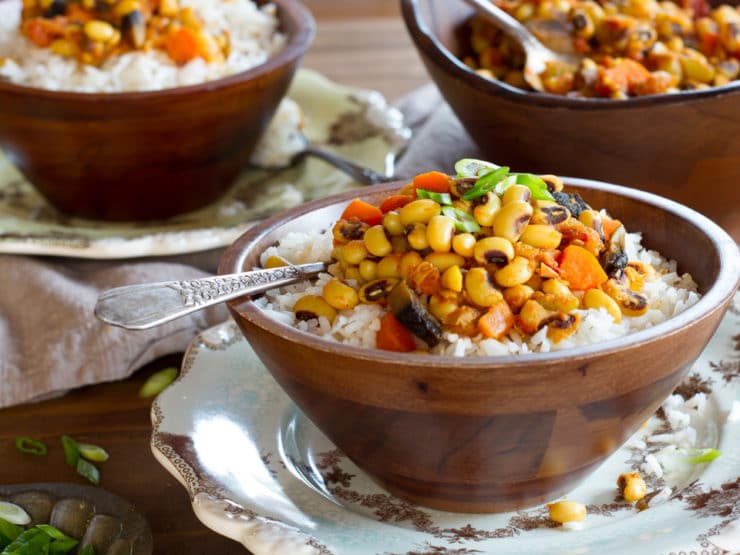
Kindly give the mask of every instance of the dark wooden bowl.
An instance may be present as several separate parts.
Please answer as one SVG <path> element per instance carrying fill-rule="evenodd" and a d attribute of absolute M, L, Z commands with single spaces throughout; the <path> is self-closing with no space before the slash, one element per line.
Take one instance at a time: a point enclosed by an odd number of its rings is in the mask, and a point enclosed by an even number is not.
<path fill-rule="evenodd" d="M 616 101 L 607 99 L 579 99 L 529 92 L 481 77 L 461 62 L 458 55 L 468 50 L 466 24 L 473 12 L 462 0 L 401 0 L 403 15 L 409 32 L 431 76 L 467 131 L 483 151 L 485 159 L 504 161 L 513 168 L 541 173 L 545 172 L 612 181 L 657 193 L 690 206 L 713 219 L 740 241 L 740 195 L 737 190 L 740 171 L 740 82 L 713 89 Z"/>
<path fill-rule="evenodd" d="M 681 380 L 715 331 L 739 284 L 740 260 L 735 242 L 710 220 L 676 203 L 648 193 L 601 183 L 570 179 L 566 182 L 595 207 L 605 207 L 631 230 L 643 230 L 645 245 L 679 261 L 679 271 L 693 274 L 704 298 L 683 313 L 655 327 L 600 344 L 553 353 L 483 358 L 459 358 L 383 352 L 333 343 L 277 322 L 245 298 L 228 303 L 232 316 L 273 376 L 310 419 L 359 466 L 390 491 L 414 502 L 439 509 L 469 512 L 493 512 L 516 509 L 553 499 L 577 485 L 636 430 Z M 236 241 L 223 256 L 218 273 L 232 273 L 257 266 L 260 253 L 290 232 L 330 228 L 350 199 L 357 195 L 356 191 L 306 204 L 257 225 Z M 362 191 L 361 198 L 377 202 L 401 182 Z"/>
<path fill-rule="evenodd" d="M 85 218 L 109 220 L 139 220 L 164 218 L 205 206 L 227 191 L 249 159 L 250 154 L 286 92 L 294 73 L 314 34 L 314 22 L 310 13 L 299 0 L 275 0 L 281 27 L 289 39 L 283 50 L 260 66 L 226 78 L 193 86 L 149 92 L 98 94 L 58 92 L 20 86 L 0 81 L 0 146 L 28 179 L 51 204 L 64 213 Z"/>

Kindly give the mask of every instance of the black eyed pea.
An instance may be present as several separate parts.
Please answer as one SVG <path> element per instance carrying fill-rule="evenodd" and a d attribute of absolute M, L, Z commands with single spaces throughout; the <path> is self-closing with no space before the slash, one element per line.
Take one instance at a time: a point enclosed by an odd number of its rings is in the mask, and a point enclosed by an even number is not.
<path fill-rule="evenodd" d="M 264 261 L 263 268 L 267 269 L 281 267 L 289 266 L 291 264 L 287 260 L 278 255 L 271 255 Z"/>
<path fill-rule="evenodd" d="M 568 209 L 560 205 L 555 202 L 543 200 L 537 200 L 533 215 L 530 224 L 546 224 L 555 225 L 564 222 L 570 217 L 570 213 Z"/>
<path fill-rule="evenodd" d="M 365 231 L 364 236 L 364 241 L 367 251 L 374 256 L 382 257 L 392 253 L 392 245 L 389 240 L 382 225 L 374 225 Z"/>
<path fill-rule="evenodd" d="M 607 311 L 612 317 L 615 323 L 620 323 L 622 319 L 622 314 L 619 306 L 615 300 L 613 299 L 603 291 L 598 289 L 588 289 L 583 296 L 582 302 L 585 308 L 598 310 L 603 309 Z"/>
<path fill-rule="evenodd" d="M 123 0 L 117 3 L 114 9 L 114 14 L 118 17 L 122 17 L 136 10 L 141 10 L 141 2 L 138 0 Z"/>
<path fill-rule="evenodd" d="M 515 256 L 515 252 L 514 247 L 511 241 L 502 237 L 486 237 L 477 241 L 473 249 L 473 256 L 478 264 L 494 264 L 500 266 L 508 264 Z"/>
<path fill-rule="evenodd" d="M 341 247 L 341 254 L 342 260 L 351 265 L 357 265 L 369 255 L 364 241 L 360 240 L 352 240 Z"/>
<path fill-rule="evenodd" d="M 638 272 L 642 276 L 644 280 L 649 282 L 657 280 L 657 274 L 655 268 L 651 264 L 639 261 L 628 261 L 628 267 L 632 268 Z"/>
<path fill-rule="evenodd" d="M 364 281 L 360 274 L 358 266 L 349 266 L 343 269 L 344 279 L 349 280 L 353 280 L 357 283 L 364 283 Z"/>
<path fill-rule="evenodd" d="M 456 297 L 446 294 L 445 290 L 440 291 L 429 298 L 429 310 L 440 322 L 444 322 L 448 316 L 454 312 L 460 307 Z"/>
<path fill-rule="evenodd" d="M 428 244 L 431 249 L 438 253 L 448 253 L 451 249 L 451 244 L 455 231 L 455 223 L 453 219 L 447 216 L 441 215 L 436 215 L 429 220 L 426 231 Z"/>
<path fill-rule="evenodd" d="M 493 224 L 493 231 L 495 236 L 506 238 L 513 242 L 517 241 L 530 221 L 533 214 L 533 207 L 527 202 L 516 200 L 504 205 L 495 217 Z"/>
<path fill-rule="evenodd" d="M 401 267 L 402 255 L 397 253 L 388 255 L 379 260 L 377 264 L 377 279 L 397 278 L 395 279 L 402 278 Z"/>
<path fill-rule="evenodd" d="M 565 313 L 575 310 L 580 306 L 581 302 L 578 297 L 570 293 L 566 294 L 560 294 L 546 293 L 542 291 L 537 291 L 533 294 L 532 299 L 540 303 L 545 309 L 556 312 Z"/>
<path fill-rule="evenodd" d="M 636 502 L 644 498 L 647 492 L 647 485 L 638 472 L 620 474 L 617 481 L 618 488 L 624 500 L 630 503 Z"/>
<path fill-rule="evenodd" d="M 534 293 L 534 289 L 524 284 L 506 288 L 502 291 L 504 299 L 509 305 L 512 311 L 516 313 L 520 311 L 526 301 L 530 299 Z"/>
<path fill-rule="evenodd" d="M 599 235 L 602 240 L 605 240 L 605 236 L 603 230 L 602 222 L 600 214 L 596 211 L 591 209 L 589 210 L 584 210 L 579 214 L 578 219 L 579 221 L 588 227 L 595 230 Z"/>
<path fill-rule="evenodd" d="M 398 283 L 398 279 L 389 278 L 387 279 L 380 279 L 374 280 L 362 286 L 359 291 L 358 294 L 360 301 L 367 304 L 375 304 L 385 302 L 393 287 Z"/>
<path fill-rule="evenodd" d="M 329 305 L 338 310 L 351 309 L 355 307 L 359 302 L 359 298 L 356 290 L 347 284 L 335 278 L 333 278 L 326 283 L 322 291 L 322 297 Z"/>
<path fill-rule="evenodd" d="M 401 254 L 410 251 L 410 246 L 406 237 L 402 235 L 400 236 L 391 236 L 390 240 L 392 247 L 392 252 Z"/>
<path fill-rule="evenodd" d="M 115 28 L 110 24 L 101 20 L 93 20 L 85 22 L 83 29 L 84 33 L 90 40 L 103 43 L 107 43 L 113 39 L 114 39 L 117 32 Z"/>
<path fill-rule="evenodd" d="M 581 320 L 579 314 L 575 313 L 573 314 L 559 313 L 548 322 L 547 323 L 547 337 L 554 343 L 558 343 L 574 333 L 578 328 Z"/>
<path fill-rule="evenodd" d="M 404 226 L 401 222 L 400 214 L 396 211 L 388 211 L 383 217 L 382 224 L 385 229 L 390 236 L 398 236 L 404 234 Z"/>
<path fill-rule="evenodd" d="M 475 179 L 471 180 L 453 180 L 450 187 L 450 191 L 453 197 L 454 198 L 461 199 L 462 196 L 473 188 L 475 184 Z M 467 202 L 466 200 L 461 202 Z"/>
<path fill-rule="evenodd" d="M 412 270 L 422 262 L 423 260 L 420 254 L 414 251 L 410 251 L 403 254 L 401 258 L 400 267 L 401 277 L 408 278 Z"/>
<path fill-rule="evenodd" d="M 451 245 L 454 252 L 464 257 L 469 258 L 473 258 L 473 251 L 476 243 L 476 239 L 474 235 L 470 233 L 460 233 L 453 236 Z"/>
<path fill-rule="evenodd" d="M 564 187 L 563 181 L 557 176 L 550 174 L 547 174 L 539 176 L 545 183 L 549 192 L 551 193 L 556 192 L 561 192 Z M 593 4 L 598 8 L 600 8 L 597 4 Z"/>
<path fill-rule="evenodd" d="M 68 39 L 56 39 L 49 47 L 52 52 L 60 56 L 69 57 L 73 57 L 77 54 L 78 48 L 76 44 L 72 41 Z"/>
<path fill-rule="evenodd" d="M 370 227 L 366 222 L 340 220 L 332 227 L 332 233 L 335 244 L 344 244 L 352 240 L 363 239 L 364 234 Z"/>
<path fill-rule="evenodd" d="M 332 324 L 338 312 L 331 306 L 321 296 L 313 295 L 307 295 L 302 297 L 294 304 L 293 311 L 297 320 L 305 321 L 322 317 L 326 318 Z"/>
<path fill-rule="evenodd" d="M 427 233 L 427 226 L 423 223 L 416 223 L 410 225 L 407 229 L 407 233 L 406 237 L 409 244 L 413 249 L 421 251 L 429 248 Z"/>
<path fill-rule="evenodd" d="M 534 263 L 527 258 L 521 256 L 517 256 L 505 266 L 496 270 L 494 277 L 498 285 L 502 287 L 511 287 L 527 283 L 534 273 Z"/>
<path fill-rule="evenodd" d="M 457 292 L 461 292 L 463 287 L 463 275 L 459 265 L 453 265 L 446 269 L 442 274 L 440 280 L 441 287 Z"/>
<path fill-rule="evenodd" d="M 481 202 L 476 202 L 472 212 L 474 218 L 480 226 L 488 227 L 492 226 L 495 217 L 501 207 L 501 199 L 494 192 L 490 192 L 481 198 Z"/>
<path fill-rule="evenodd" d="M 586 516 L 587 512 L 586 506 L 574 501 L 564 500 L 547 505 L 550 520 L 554 522 L 562 524 L 570 522 L 578 522 L 583 521 Z"/>
<path fill-rule="evenodd" d="M 179 10 L 178 0 L 160 0 L 159 5 L 159 11 L 160 15 L 167 17 L 173 17 L 177 15 Z"/>
<path fill-rule="evenodd" d="M 548 310 L 541 304 L 535 300 L 530 299 L 525 302 L 520 311 L 518 323 L 521 330 L 525 333 L 531 335 L 535 333 L 558 313 Z"/>
<path fill-rule="evenodd" d="M 488 272 L 484 268 L 476 267 L 467 271 L 464 280 L 464 288 L 468 297 L 474 304 L 484 308 L 489 307 L 503 300 L 503 295 L 491 282 Z"/>
<path fill-rule="evenodd" d="M 461 267 L 465 265 L 465 258 L 458 254 L 450 252 L 446 253 L 439 253 L 433 252 L 424 257 L 424 260 L 432 264 L 442 272 L 453 266 L 459 266 Z"/>
<path fill-rule="evenodd" d="M 515 184 L 506 189 L 501 199 L 503 206 L 515 202 L 524 202 L 529 203 L 531 199 L 531 192 L 529 188 L 523 185 Z"/>
<path fill-rule="evenodd" d="M 543 224 L 535 224 L 530 223 L 525 228 L 520 237 L 520 241 L 532 246 L 543 249 L 554 249 L 558 247 L 562 239 L 562 234 L 551 225 Z"/>
<path fill-rule="evenodd" d="M 401 222 L 404 228 L 410 225 L 418 223 L 426 224 L 432 217 L 441 214 L 441 208 L 438 203 L 430 199 L 417 199 L 403 206 L 400 211 L 400 216 Z"/>
<path fill-rule="evenodd" d="M 572 295 L 569 285 L 566 281 L 556 278 L 550 278 L 552 279 L 547 279 L 542 282 L 541 289 L 544 293 L 566 296 Z"/>
<path fill-rule="evenodd" d="M 358 270 L 360 275 L 364 281 L 368 282 L 376 279 L 377 275 L 377 262 L 369 259 L 365 259 L 359 263 Z"/>
<path fill-rule="evenodd" d="M 609 278 L 602 286 L 603 291 L 616 302 L 619 307 L 622 314 L 628 316 L 639 316 L 647 312 L 649 305 L 646 295 L 632 291 L 626 283 L 620 283 L 616 278 Z"/>

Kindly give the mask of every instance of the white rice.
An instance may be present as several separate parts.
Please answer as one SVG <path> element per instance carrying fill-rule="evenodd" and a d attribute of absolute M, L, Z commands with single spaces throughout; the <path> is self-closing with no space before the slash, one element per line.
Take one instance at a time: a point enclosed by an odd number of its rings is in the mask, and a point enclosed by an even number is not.
<path fill-rule="evenodd" d="M 576 332 L 555 344 L 547 336 L 547 327 L 527 339 L 513 329 L 502 341 L 481 336 L 468 337 L 444 331 L 442 342 L 432 349 L 432 353 L 454 356 L 495 356 L 554 351 L 602 342 L 653 326 L 674 316 L 698 301 L 697 286 L 689 274 L 678 275 L 675 261 L 667 261 L 656 252 L 640 247 L 641 235 L 627 234 L 625 249 L 631 261 L 640 261 L 652 264 L 658 275 L 658 280 L 645 282 L 643 293 L 647 296 L 650 307 L 646 313 L 637 317 L 623 317 L 619 324 L 604 310 L 577 310 L 581 317 L 581 322 Z M 368 348 L 376 348 L 376 335 L 384 309 L 377 305 L 359 304 L 354 309 L 340 311 L 332 325 L 326 320 L 297 321 L 291 309 L 299 298 L 306 294 L 321 295 L 323 286 L 333 276 L 324 272 L 314 283 L 294 285 L 270 291 L 257 301 L 260 307 L 288 325 L 319 335 L 327 339 Z M 289 233 L 278 246 L 267 249 L 262 256 L 262 262 L 272 255 L 278 255 L 295 264 L 330 260 L 332 248 L 332 234 L 316 232 L 311 234 Z"/>
<path fill-rule="evenodd" d="M 192 7 L 205 23 L 205 28 L 215 36 L 228 32 L 231 48 L 228 58 L 224 62 L 207 64 L 203 59 L 197 58 L 180 67 L 162 51 L 130 52 L 109 58 L 99 67 L 81 64 L 74 60 L 54 54 L 47 48 L 39 48 L 19 32 L 22 0 L 0 0 L 0 77 L 22 85 L 47 89 L 80 92 L 118 92 L 156 90 L 191 85 L 221 78 L 244 71 L 261 64 L 280 50 L 285 45 L 285 38 L 278 30 L 275 4 L 269 4 L 259 7 L 250 0 L 180 0 L 181 7 Z"/>

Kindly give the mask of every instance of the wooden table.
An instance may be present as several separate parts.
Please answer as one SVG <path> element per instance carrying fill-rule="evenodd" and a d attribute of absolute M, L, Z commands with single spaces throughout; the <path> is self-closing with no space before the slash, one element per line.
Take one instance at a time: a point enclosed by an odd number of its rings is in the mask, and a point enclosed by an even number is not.
<path fill-rule="evenodd" d="M 58 437 L 64 434 L 105 447 L 112 457 L 102 467 L 102 487 L 131 501 L 147 518 L 153 531 L 156 554 L 201 555 L 230 555 L 243 552 L 239 545 L 209 530 L 196 519 L 191 509 L 188 496 L 182 486 L 155 461 L 149 446 L 151 427 L 149 411 L 150 400 L 140 399 L 136 393 L 152 371 L 169 366 L 178 366 L 181 356 L 171 356 L 155 362 L 124 381 L 93 386 L 74 391 L 59 399 L 7 409 L 0 412 L 0 484 L 46 481 L 85 482 L 65 465 Z M 426 82 L 428 78 L 407 36 L 399 13 L 397 0 L 305 0 L 316 16 L 318 30 L 315 42 L 303 65 L 315 69 L 341 83 L 378 90 L 393 100 Z M 25 435 L 44 440 L 52 449 L 47 457 L 39 458 L 21 454 L 14 448 L 14 438 Z"/>

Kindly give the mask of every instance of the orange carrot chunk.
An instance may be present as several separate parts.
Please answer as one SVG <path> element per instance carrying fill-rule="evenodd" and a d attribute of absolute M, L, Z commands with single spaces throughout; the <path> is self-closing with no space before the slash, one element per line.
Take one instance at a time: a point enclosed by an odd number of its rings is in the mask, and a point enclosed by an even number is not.
<path fill-rule="evenodd" d="M 451 178 L 447 175 L 441 172 L 435 171 L 424 173 L 414 177 L 413 182 L 414 188 L 441 193 L 449 193 L 451 185 Z"/>
<path fill-rule="evenodd" d="M 416 344 L 412 334 L 391 312 L 387 312 L 380 320 L 380 328 L 376 333 L 376 341 L 378 349 L 397 352 L 409 352 L 416 349 Z"/>
<path fill-rule="evenodd" d="M 479 318 L 477 325 L 478 331 L 484 336 L 489 338 L 500 339 L 506 335 L 514 325 L 515 319 L 508 302 L 502 301 L 491 306 L 487 312 Z"/>
<path fill-rule="evenodd" d="M 608 241 L 613 233 L 618 227 L 622 225 L 620 221 L 615 219 L 606 218 L 602 218 L 601 222 L 602 226 L 602 230 L 604 234 L 605 239 Z"/>
<path fill-rule="evenodd" d="M 559 266 L 560 278 L 567 280 L 573 290 L 587 290 L 593 288 L 597 288 L 609 278 L 596 257 L 587 250 L 577 245 L 569 245 L 564 249 Z"/>
<path fill-rule="evenodd" d="M 396 194 L 388 197 L 380 204 L 380 209 L 383 214 L 402 207 L 414 200 L 414 196 L 403 194 Z"/>
<path fill-rule="evenodd" d="M 380 224 L 382 222 L 383 214 L 379 208 L 359 199 L 353 199 L 345 209 L 341 216 L 341 220 L 347 220 L 353 217 L 372 226 Z"/>

